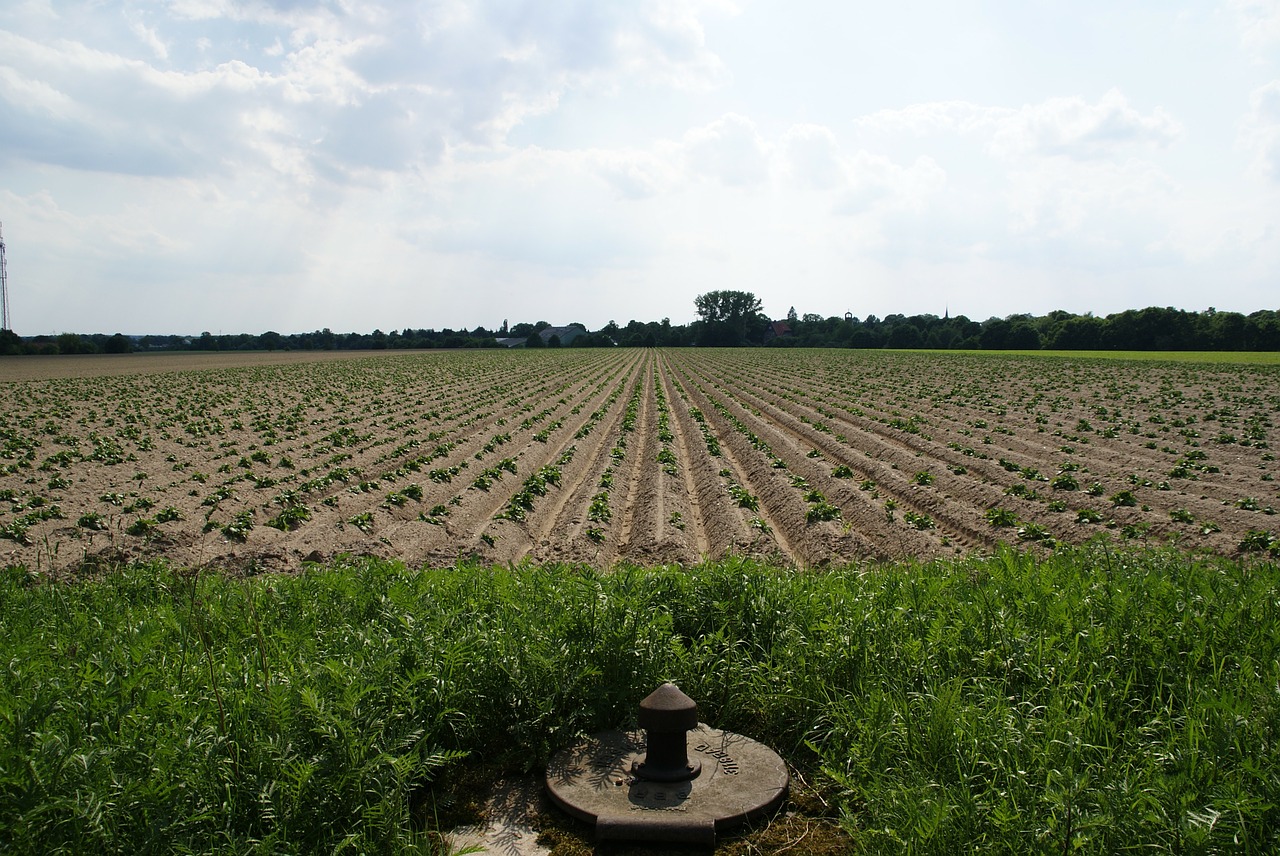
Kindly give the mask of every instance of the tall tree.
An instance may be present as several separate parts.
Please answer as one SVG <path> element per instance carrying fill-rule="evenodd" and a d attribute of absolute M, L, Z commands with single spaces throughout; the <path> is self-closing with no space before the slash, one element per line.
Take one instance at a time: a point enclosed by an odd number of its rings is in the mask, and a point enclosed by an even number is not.
<path fill-rule="evenodd" d="M 753 293 L 733 290 L 715 290 L 695 297 L 695 306 L 703 324 L 702 334 L 699 338 L 699 345 L 737 346 L 758 342 L 765 322 L 761 302 Z"/>

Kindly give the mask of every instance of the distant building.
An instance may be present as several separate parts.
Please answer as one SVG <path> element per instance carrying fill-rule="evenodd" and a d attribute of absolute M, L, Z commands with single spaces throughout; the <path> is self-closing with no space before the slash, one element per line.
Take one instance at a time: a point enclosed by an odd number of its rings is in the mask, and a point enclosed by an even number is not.
<path fill-rule="evenodd" d="M 585 331 L 580 327 L 575 325 L 570 326 L 554 327 L 544 328 L 539 334 L 544 343 L 549 343 L 552 336 L 557 336 L 562 346 L 569 346 L 575 340 L 581 336 L 585 335 Z"/>

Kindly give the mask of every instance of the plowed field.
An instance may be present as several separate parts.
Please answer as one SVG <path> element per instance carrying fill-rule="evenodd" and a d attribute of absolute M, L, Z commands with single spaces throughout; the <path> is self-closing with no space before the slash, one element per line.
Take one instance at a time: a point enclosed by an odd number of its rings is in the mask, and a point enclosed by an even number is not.
<path fill-rule="evenodd" d="M 472 555 L 487 561 L 690 562 L 731 553 L 765 556 L 800 565 L 869 558 L 932 557 L 988 549 L 1005 540 L 1045 546 L 1094 538 L 1166 541 L 1228 555 L 1276 543 L 1275 418 L 1280 406 L 1280 370 L 1275 366 L 853 351 L 613 350 L 391 355 L 211 364 L 138 356 L 124 362 L 13 361 L 0 370 L 0 519 L 0 563 L 65 574 L 97 562 L 158 555 L 184 565 L 245 571 L 293 569 L 343 552 L 399 558 L 410 564 L 444 564 Z"/>

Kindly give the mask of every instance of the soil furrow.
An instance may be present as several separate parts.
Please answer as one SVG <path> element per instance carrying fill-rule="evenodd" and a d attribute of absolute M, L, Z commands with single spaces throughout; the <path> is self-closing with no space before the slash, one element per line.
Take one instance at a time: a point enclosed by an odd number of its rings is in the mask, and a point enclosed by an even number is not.
<path fill-rule="evenodd" d="M 557 493 L 555 501 L 545 508 L 536 509 L 528 525 L 533 539 L 519 555 L 529 555 L 539 560 L 598 561 L 605 557 L 603 526 L 600 537 L 593 537 L 587 533 L 588 515 L 592 499 L 600 490 L 600 478 L 612 462 L 611 451 L 620 435 L 630 391 L 634 387 L 636 372 L 642 370 L 643 359 L 631 362 L 614 388 L 617 394 L 609 409 L 609 414 L 597 424 L 591 434 L 581 440 L 585 449 L 580 449 Z"/>
<path fill-rule="evenodd" d="M 684 527 L 685 534 L 689 535 L 697 558 L 710 556 L 711 544 L 694 476 L 693 456 L 700 454 L 700 447 L 691 447 L 691 439 L 687 431 L 687 422 L 680 419 L 668 361 L 665 355 L 659 358 L 660 372 L 659 379 L 671 416 L 670 426 L 677 452 L 679 477 L 689 514 L 682 513 L 678 523 L 672 523 L 673 516 L 662 517 L 669 525 Z"/>
<path fill-rule="evenodd" d="M 762 534 L 775 543 L 778 549 L 791 563 L 806 564 L 825 558 L 813 545 L 806 527 L 803 504 L 790 485 L 782 485 L 773 475 L 773 470 L 762 461 L 742 436 L 720 416 L 703 392 L 694 385 L 677 380 L 690 400 L 698 405 L 719 441 L 723 456 L 741 485 L 758 498 L 758 508 L 750 509 L 755 518 L 764 521 L 768 528 Z"/>
<path fill-rule="evenodd" d="M 863 449 L 863 459 L 852 453 L 857 443 L 844 444 L 825 432 L 820 432 L 781 407 L 779 401 L 768 394 L 755 395 L 739 386 L 738 393 L 759 407 L 766 408 L 772 413 L 775 426 L 789 433 L 798 440 L 820 450 L 828 459 L 849 466 L 857 476 L 874 481 L 881 493 L 889 493 L 903 512 L 910 511 L 933 515 L 947 526 L 950 535 L 967 547 L 994 546 L 997 542 L 987 534 L 989 530 L 975 514 L 975 520 L 966 520 L 941 492 L 950 478 L 949 473 L 929 471 L 935 483 L 940 483 L 936 489 L 919 484 L 899 466 L 920 471 L 922 458 L 918 455 L 884 453 L 898 445 L 877 434 L 867 435 L 873 442 Z M 1004 497 L 993 489 L 986 498 L 994 505 Z M 847 422 L 846 428 L 861 432 L 862 428 Z M 990 507 L 979 502 L 980 508 Z M 868 465 L 868 458 L 876 463 Z"/>
<path fill-rule="evenodd" d="M 690 485 L 690 496 L 700 523 L 699 528 L 705 537 L 698 540 L 706 544 L 705 556 L 715 558 L 736 551 L 740 552 L 754 541 L 742 517 L 731 508 L 720 480 L 717 459 L 706 450 L 701 432 L 690 411 L 692 406 L 680 381 L 674 374 L 668 373 L 669 386 L 676 394 L 669 399 L 674 418 L 674 432 L 682 447 L 688 464 L 686 468 L 686 484 Z"/>
<path fill-rule="evenodd" d="M 643 382 L 635 428 L 632 437 L 640 441 L 627 451 L 627 487 L 622 507 L 621 524 L 615 543 L 614 558 L 626 555 L 651 556 L 658 538 L 659 476 L 661 471 L 656 460 L 658 446 L 653 381 L 653 362 L 651 352 L 646 352 L 646 358 L 641 368 L 641 378 Z"/>

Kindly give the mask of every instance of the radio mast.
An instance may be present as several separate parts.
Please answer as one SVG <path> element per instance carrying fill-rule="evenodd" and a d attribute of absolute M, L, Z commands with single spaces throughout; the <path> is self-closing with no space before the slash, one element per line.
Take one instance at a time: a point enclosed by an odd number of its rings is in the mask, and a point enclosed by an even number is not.
<path fill-rule="evenodd" d="M 7 265 L 2 230 L 2 224 L 0 224 L 0 303 L 2 303 L 2 313 L 0 313 L 0 330 L 11 330 L 9 300 L 7 284 Z"/>

